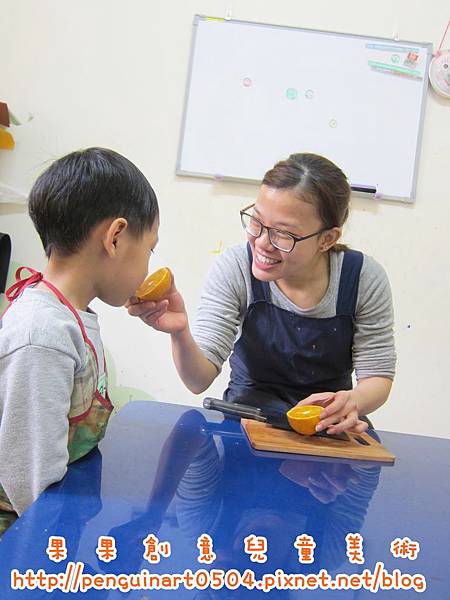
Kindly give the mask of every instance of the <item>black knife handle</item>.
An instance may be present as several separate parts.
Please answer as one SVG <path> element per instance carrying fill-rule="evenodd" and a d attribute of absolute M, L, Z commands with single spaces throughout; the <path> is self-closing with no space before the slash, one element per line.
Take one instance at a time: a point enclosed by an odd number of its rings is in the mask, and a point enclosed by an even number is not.
<path fill-rule="evenodd" d="M 256 407 L 222 400 L 210 397 L 208 397 L 203 400 L 203 407 L 207 409 L 220 411 L 221 413 L 229 414 L 252 419 L 264 422 L 266 422 L 266 417 L 261 414 L 261 409 Z"/>
<path fill-rule="evenodd" d="M 232 402 L 210 397 L 206 397 L 203 401 L 204 408 L 206 408 L 220 411 L 229 409 L 231 406 L 237 410 L 241 410 L 240 409 L 257 414 L 257 415 L 261 415 L 261 408 L 236 402 Z"/>

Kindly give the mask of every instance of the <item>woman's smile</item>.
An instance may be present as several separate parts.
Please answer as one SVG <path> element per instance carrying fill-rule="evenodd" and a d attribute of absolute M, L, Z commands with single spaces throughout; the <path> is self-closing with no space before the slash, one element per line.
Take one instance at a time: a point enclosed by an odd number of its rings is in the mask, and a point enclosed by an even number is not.
<path fill-rule="evenodd" d="M 267 270 L 282 262 L 280 260 L 274 259 L 267 256 L 261 253 L 255 249 L 254 252 L 254 261 L 257 267 L 264 270 Z"/>

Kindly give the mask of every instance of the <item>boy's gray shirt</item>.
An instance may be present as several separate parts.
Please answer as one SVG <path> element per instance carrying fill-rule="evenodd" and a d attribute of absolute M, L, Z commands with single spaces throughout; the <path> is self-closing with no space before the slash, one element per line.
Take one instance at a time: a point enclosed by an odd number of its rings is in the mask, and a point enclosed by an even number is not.
<path fill-rule="evenodd" d="M 52 292 L 28 287 L 6 312 L 1 323 L 0 336 L 0 482 L 16 512 L 20 515 L 39 495 L 46 487 L 62 478 L 66 471 L 69 458 L 68 443 L 69 422 L 68 417 L 75 373 L 84 367 L 87 360 L 87 352 L 80 328 L 74 316 L 68 308 L 60 302 Z M 104 357 L 97 315 L 92 312 L 77 311 L 97 352 L 100 374 L 104 369 Z"/>
<path fill-rule="evenodd" d="M 232 351 L 235 341 L 239 338 L 245 313 L 249 305 L 253 300 L 249 262 L 246 243 L 228 249 L 215 260 L 211 268 L 202 291 L 201 302 L 193 328 L 193 336 L 207 358 L 220 370 Z M 364 255 L 359 284 L 352 355 L 356 378 L 360 379 L 375 376 L 394 378 L 396 358 L 393 331 L 393 309 L 390 285 L 384 269 L 372 257 Z M 284 295 L 275 282 L 270 282 L 271 301 L 278 307 L 306 317 L 326 318 L 335 316 L 341 269 L 344 255 L 344 251 L 330 252 L 330 276 L 328 288 L 324 296 L 318 304 L 308 309 L 302 309 L 292 302 Z"/>

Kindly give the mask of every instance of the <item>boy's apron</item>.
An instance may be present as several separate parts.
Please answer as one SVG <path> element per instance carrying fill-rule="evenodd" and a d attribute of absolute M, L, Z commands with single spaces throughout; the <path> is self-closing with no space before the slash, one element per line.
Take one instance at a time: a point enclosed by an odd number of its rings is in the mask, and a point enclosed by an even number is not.
<path fill-rule="evenodd" d="M 336 316 L 327 318 L 306 317 L 275 306 L 271 301 L 269 283 L 257 280 L 251 272 L 252 252 L 248 244 L 253 301 L 248 307 L 243 323 L 241 336 L 236 343 L 230 359 L 231 372 L 229 385 L 224 394 L 224 399 L 263 407 L 271 411 L 287 410 L 312 393 L 352 389 L 352 352 L 355 310 L 357 299 L 360 273 L 363 261 L 362 253 L 351 250 L 345 252 L 341 272 L 336 308 Z"/>
<path fill-rule="evenodd" d="M 82 321 L 77 311 L 55 286 L 44 279 L 42 274 L 30 268 L 22 267 L 16 271 L 16 282 L 6 291 L 6 296 L 10 303 L 5 310 L 2 317 L 9 308 L 14 300 L 18 298 L 25 288 L 43 282 L 72 313 L 77 322 L 80 329 L 85 343 L 87 358 L 85 365 L 79 372 L 74 375 L 74 383 L 68 417 L 69 421 L 68 450 L 70 463 L 82 457 L 95 447 L 104 436 L 107 424 L 113 407 L 108 396 L 106 361 L 104 363 L 104 373 L 100 375 L 97 355 L 94 345 L 88 337 Z M 0 483 L 0 534 L 18 517 Z M 21 273 L 25 268 L 33 275 L 21 281 Z"/>

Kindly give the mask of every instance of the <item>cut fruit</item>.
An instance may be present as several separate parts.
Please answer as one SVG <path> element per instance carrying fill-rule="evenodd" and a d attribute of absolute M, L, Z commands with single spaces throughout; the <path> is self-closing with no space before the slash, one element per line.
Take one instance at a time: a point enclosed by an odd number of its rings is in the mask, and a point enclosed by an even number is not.
<path fill-rule="evenodd" d="M 149 301 L 158 301 L 163 298 L 171 287 L 172 279 L 171 271 L 167 267 L 163 267 L 147 277 L 144 282 L 140 285 L 135 294 L 140 300 Z"/>
<path fill-rule="evenodd" d="M 316 426 L 320 420 L 320 415 L 324 408 L 324 407 L 317 405 L 302 405 L 300 406 L 295 406 L 286 413 L 288 418 L 289 423 L 294 430 L 303 435 L 313 435 L 316 431 Z"/>

